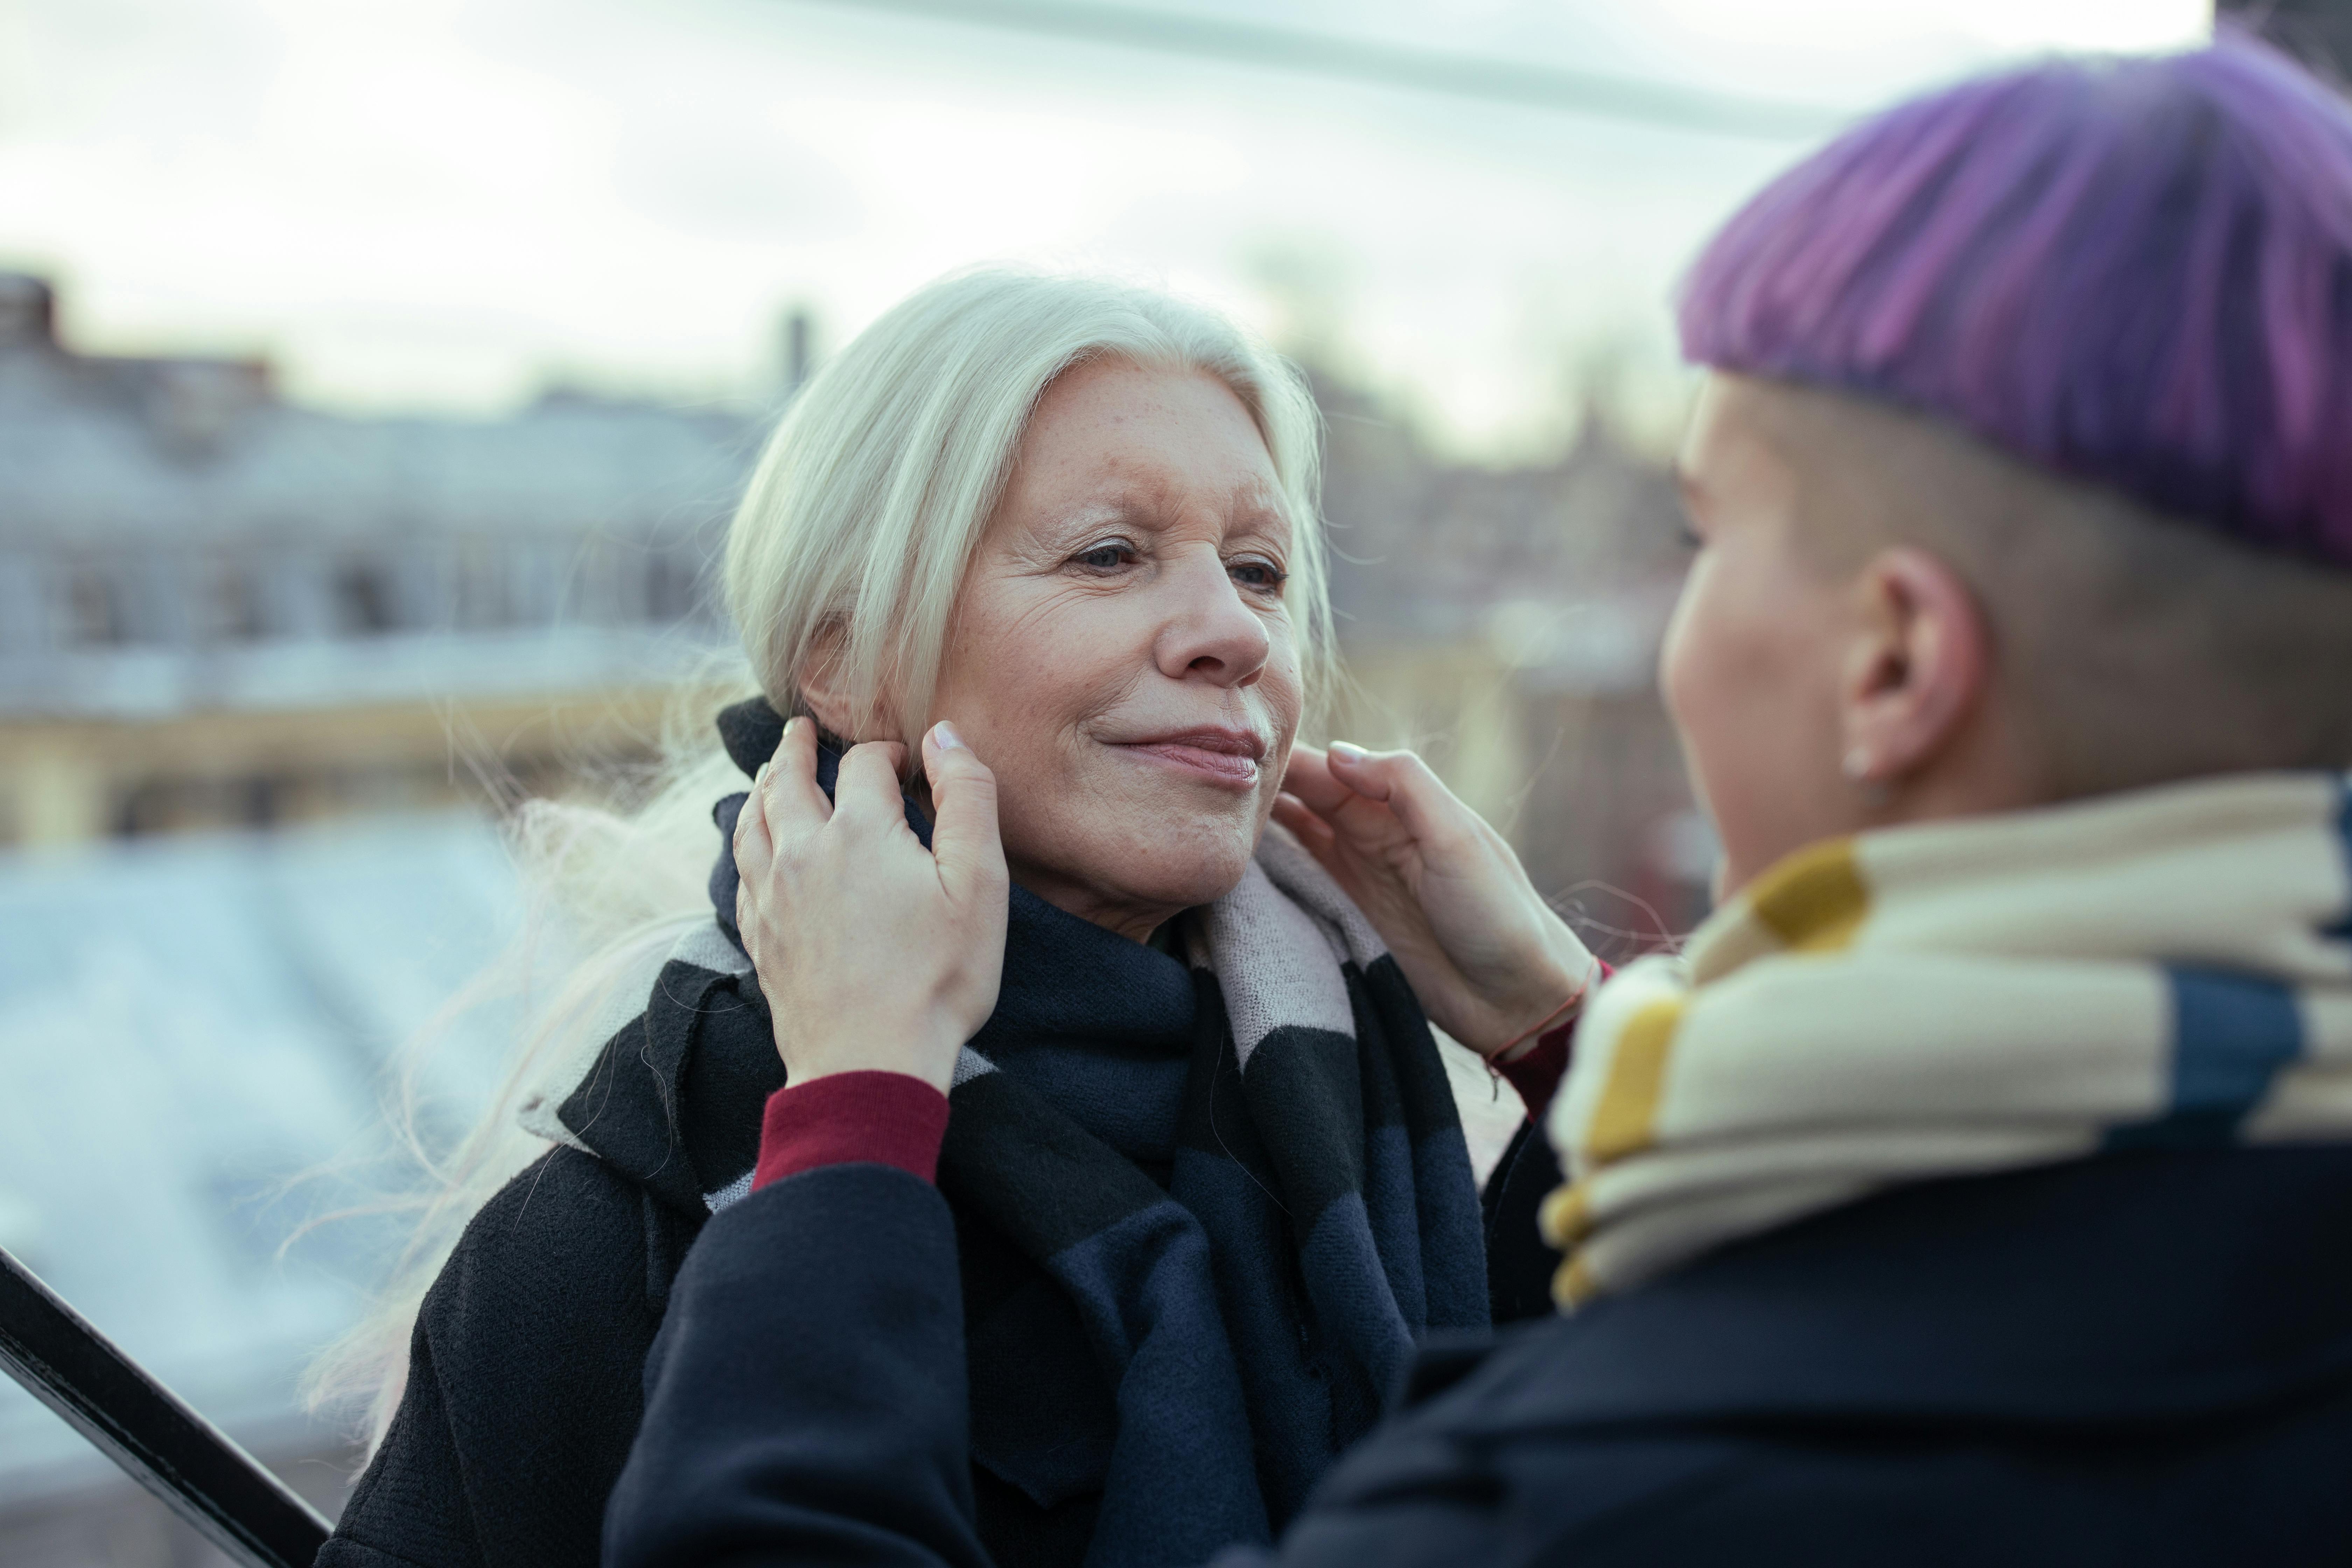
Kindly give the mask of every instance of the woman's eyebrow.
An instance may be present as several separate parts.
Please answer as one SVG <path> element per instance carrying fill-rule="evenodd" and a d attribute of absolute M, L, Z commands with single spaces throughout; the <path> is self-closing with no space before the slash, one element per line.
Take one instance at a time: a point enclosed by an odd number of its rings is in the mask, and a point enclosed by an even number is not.
<path fill-rule="evenodd" d="M 1112 526 L 1131 528 L 1150 526 L 1146 509 L 1139 506 L 1130 499 L 1124 498 L 1115 500 L 1093 500 L 1081 503 L 1053 516 L 1043 531 L 1056 539 L 1066 539 Z"/>
<path fill-rule="evenodd" d="M 1292 531 L 1291 518 L 1280 499 L 1261 483 L 1249 483 L 1236 489 L 1230 497 L 1231 514 L 1236 523 L 1250 529 L 1280 533 L 1286 542 Z"/>
<path fill-rule="evenodd" d="M 1148 491 L 1134 491 L 1111 498 L 1084 500 L 1038 521 L 1034 537 L 1058 549 L 1095 531 L 1113 527 L 1133 533 L 1158 533 L 1168 526 L 1159 497 Z M 1266 536 L 1288 546 L 1295 531 L 1287 508 L 1262 484 L 1244 484 L 1227 495 L 1227 524 L 1232 531 Z"/>

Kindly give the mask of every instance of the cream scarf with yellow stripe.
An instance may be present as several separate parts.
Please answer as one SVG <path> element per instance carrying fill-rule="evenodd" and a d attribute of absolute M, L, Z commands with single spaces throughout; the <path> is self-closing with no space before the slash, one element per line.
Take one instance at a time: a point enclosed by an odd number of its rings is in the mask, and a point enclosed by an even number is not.
<path fill-rule="evenodd" d="M 1997 1171 L 2121 1148 L 2352 1139 L 2352 786 L 2333 773 L 2232 775 L 2021 813 L 1895 828 L 1819 844 L 1784 859 L 1709 918 L 1681 953 L 1633 963 L 1597 993 L 1579 1026 L 1576 1061 L 1550 1111 L 1549 1131 L 1570 1179 L 1544 1205 L 1545 1237 L 1568 1254 L 1554 1288 L 1562 1307 L 1638 1283 L 1718 1246 L 1904 1182 Z"/>

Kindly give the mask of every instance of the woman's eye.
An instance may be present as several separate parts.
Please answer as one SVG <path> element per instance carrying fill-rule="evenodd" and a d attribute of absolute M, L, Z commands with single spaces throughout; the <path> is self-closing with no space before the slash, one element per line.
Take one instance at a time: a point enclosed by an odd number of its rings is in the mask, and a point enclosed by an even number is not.
<path fill-rule="evenodd" d="M 1132 548 L 1124 542 L 1113 542 L 1094 546 L 1074 557 L 1074 563 L 1095 570 L 1108 571 L 1128 563 L 1133 554 Z"/>
<path fill-rule="evenodd" d="M 1235 579 L 1249 586 L 1267 590 L 1279 589 L 1286 580 L 1288 574 L 1280 568 L 1264 561 L 1247 560 L 1234 563 L 1230 569 Z"/>

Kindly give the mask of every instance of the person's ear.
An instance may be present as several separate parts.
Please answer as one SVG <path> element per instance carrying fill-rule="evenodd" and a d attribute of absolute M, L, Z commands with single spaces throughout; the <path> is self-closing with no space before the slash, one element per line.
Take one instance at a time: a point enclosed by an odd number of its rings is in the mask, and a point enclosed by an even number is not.
<path fill-rule="evenodd" d="M 795 681 L 797 696 L 824 733 L 849 741 L 881 738 L 858 734 L 854 706 L 844 678 L 847 639 L 845 625 L 837 619 L 827 619 L 819 629 Z"/>
<path fill-rule="evenodd" d="M 1937 556 L 1915 548 L 1900 547 L 1885 551 L 1866 564 L 1856 582 L 1861 611 L 1842 680 L 1843 772 L 1850 781 L 1882 800 L 1895 785 L 1931 766 L 1950 750 L 1981 700 L 1991 674 L 1990 633 L 1974 595 L 1959 574 Z"/>

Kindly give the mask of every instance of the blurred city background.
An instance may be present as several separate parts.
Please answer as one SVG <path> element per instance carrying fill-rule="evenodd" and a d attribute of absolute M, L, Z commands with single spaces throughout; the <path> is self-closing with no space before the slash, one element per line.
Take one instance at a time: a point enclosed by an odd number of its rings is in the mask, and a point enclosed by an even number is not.
<path fill-rule="evenodd" d="M 298 1226 L 357 1189 L 290 1176 L 373 1153 L 393 1054 L 514 930 L 521 897 L 498 825 L 520 798 L 609 788 L 643 772 L 677 693 L 725 678 L 730 635 L 709 600 L 712 555 L 763 431 L 827 349 L 929 277 L 992 258 L 1118 269 L 1234 310 L 1309 369 L 1328 419 L 1338 599 L 1353 683 L 1330 733 L 1421 749 L 1518 845 L 1540 885 L 1613 952 L 1665 941 L 1703 915 L 1713 854 L 1651 685 L 1657 642 L 1685 563 L 1667 462 L 1688 395 L 1667 315 L 1675 273 L 1740 196 L 1854 116 L 1917 86 L 2039 50 L 2179 46 L 2210 27 L 2207 0 L 0 0 L 0 1243 L 331 1515 L 351 1464 L 344 1427 L 297 1405 L 303 1361 L 348 1322 L 384 1260 L 382 1226 Z M 30 1398 L 0 1382 L 0 1562 L 19 1568 L 217 1561 Z M 470 1014 L 424 1086 L 454 1126 L 496 1079 L 506 1019 Z M 2306 53 L 2344 38 L 2324 4 L 2263 7 Z"/>

